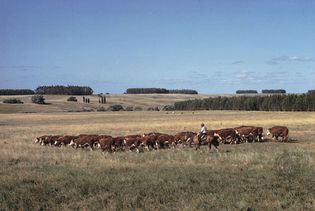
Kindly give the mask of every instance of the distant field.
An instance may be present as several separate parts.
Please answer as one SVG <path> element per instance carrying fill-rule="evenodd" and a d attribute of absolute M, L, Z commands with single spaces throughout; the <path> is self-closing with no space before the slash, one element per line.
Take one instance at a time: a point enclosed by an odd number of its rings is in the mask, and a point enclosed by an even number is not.
<path fill-rule="evenodd" d="M 125 108 L 129 106 L 135 108 L 137 107 L 143 110 L 147 110 L 149 107 L 153 108 L 157 107 L 160 109 L 167 105 L 172 105 L 176 102 L 187 100 L 200 99 L 211 97 L 224 96 L 236 96 L 235 94 L 218 94 L 208 95 L 200 94 L 196 95 L 178 94 L 111 94 L 106 96 L 107 100 L 107 104 L 100 104 L 98 95 L 84 96 L 90 98 L 90 104 L 83 103 L 83 96 L 75 96 L 78 100 L 78 102 L 67 102 L 68 95 L 44 95 L 45 100 L 47 104 L 45 105 L 38 105 L 31 102 L 31 95 L 10 96 L 6 96 L 0 95 L 0 113 L 41 113 L 64 112 L 81 112 L 85 110 L 91 110 L 96 111 L 102 107 L 106 109 L 107 108 L 112 105 L 119 104 Z M 3 100 L 13 98 L 19 99 L 25 103 L 23 104 L 9 104 L 3 103 Z M 246 94 L 246 96 L 252 96 L 263 95 L 265 94 Z M 241 96 L 244 94 L 238 94 L 237 96 Z"/>
<path fill-rule="evenodd" d="M 75 96 L 78 100 L 78 102 L 67 102 L 68 95 L 44 95 L 47 105 L 39 105 L 31 103 L 31 96 L 0 96 L 0 113 L 30 113 L 53 112 L 66 112 L 81 111 L 85 108 L 90 108 L 96 110 L 101 107 L 107 108 L 111 105 L 120 104 L 126 107 L 128 106 L 139 107 L 145 110 L 150 107 L 157 107 L 161 108 L 166 105 L 173 105 L 175 102 L 192 99 L 198 99 L 202 98 L 209 97 L 209 95 L 195 95 L 173 94 L 133 94 L 135 95 L 127 94 L 119 94 L 115 95 L 106 95 L 107 99 L 107 104 L 99 104 L 99 96 L 85 96 L 91 99 L 89 104 L 83 103 L 82 96 Z M 19 99 L 25 103 L 23 104 L 6 104 L 1 102 L 5 99 L 9 99 L 10 98 L 15 98 Z"/>
<path fill-rule="evenodd" d="M 153 112 L 117 112 L 63 113 L 43 110 L 47 113 L 7 114 L 0 114 L 0 210 L 71 210 L 75 209 L 86 210 L 111 210 L 115 209 L 137 210 L 249 210 L 315 210 L 315 112 L 241 112 L 237 111 Z M 201 121 L 211 129 L 247 125 L 263 126 L 265 130 L 272 125 L 287 125 L 290 130 L 290 137 L 296 141 L 289 143 L 281 143 L 269 140 L 263 143 L 253 143 L 234 145 L 220 145 L 220 153 L 210 152 L 204 146 L 199 152 L 191 148 L 181 148 L 138 153 L 123 152 L 112 154 L 103 154 L 98 150 L 93 151 L 68 148 L 43 147 L 33 143 L 35 137 L 46 134 L 107 134 L 115 136 L 157 131 L 173 134 L 182 130 L 198 131 Z M 54 105 L 59 98 L 62 105 L 64 98 L 52 96 Z M 111 95 L 109 100 L 114 99 Z"/>

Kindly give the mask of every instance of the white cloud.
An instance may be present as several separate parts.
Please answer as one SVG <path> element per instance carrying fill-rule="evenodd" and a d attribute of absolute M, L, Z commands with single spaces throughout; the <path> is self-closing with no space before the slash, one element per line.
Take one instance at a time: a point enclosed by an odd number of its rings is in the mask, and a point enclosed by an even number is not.
<path fill-rule="evenodd" d="M 282 62 L 315 62 L 315 58 L 308 57 L 292 56 L 282 56 L 278 57 L 275 57 L 267 61 L 266 60 L 266 64 L 273 65 L 280 64 Z"/>

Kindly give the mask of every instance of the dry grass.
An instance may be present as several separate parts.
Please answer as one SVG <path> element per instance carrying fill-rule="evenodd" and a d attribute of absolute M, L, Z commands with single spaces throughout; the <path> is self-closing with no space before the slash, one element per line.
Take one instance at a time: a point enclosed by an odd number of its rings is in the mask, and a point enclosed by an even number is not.
<path fill-rule="evenodd" d="M 36 210 L 40 209 L 65 210 L 81 209 L 86 210 L 105 210 L 120 209 L 131 210 L 140 209 L 145 210 L 168 209 L 183 210 L 244 210 L 251 208 L 258 210 L 315 210 L 315 204 L 315 113 L 297 112 L 268 112 L 200 111 L 198 112 L 117 112 L 15 114 L 0 114 L 0 195 L 0 209 L 11 210 Z M 232 127 L 244 124 L 261 126 L 265 129 L 274 125 L 287 125 L 290 130 L 290 137 L 298 141 L 293 143 L 282 143 L 272 142 L 220 146 L 221 153 L 209 152 L 204 148 L 197 152 L 191 148 L 182 148 L 141 153 L 129 153 L 103 154 L 99 151 L 77 150 L 66 148 L 43 147 L 32 143 L 35 137 L 46 134 L 78 134 L 82 133 L 119 135 L 134 134 L 152 131 L 159 131 L 173 134 L 183 130 L 197 131 L 202 121 L 210 128 Z"/>

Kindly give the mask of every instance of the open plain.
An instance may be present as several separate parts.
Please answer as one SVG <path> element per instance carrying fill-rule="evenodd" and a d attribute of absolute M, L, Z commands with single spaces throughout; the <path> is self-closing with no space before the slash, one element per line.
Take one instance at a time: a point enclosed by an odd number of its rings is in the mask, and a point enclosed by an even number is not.
<path fill-rule="evenodd" d="M 165 111 L 101 112 L 61 112 L 17 113 L 5 111 L 0 117 L 0 210 L 111 210 L 115 209 L 124 210 L 247 210 L 315 210 L 315 112 L 255 112 L 233 111 L 201 111 L 169 112 Z M 42 135 L 53 135 L 104 134 L 119 136 L 157 131 L 172 134 L 182 131 L 198 131 L 202 121 L 211 129 L 233 127 L 244 125 L 262 126 L 265 132 L 269 126 L 286 125 L 289 129 L 290 143 L 283 143 L 268 139 L 260 143 L 247 143 L 234 145 L 219 145 L 220 152 L 209 151 L 206 146 L 197 151 L 193 148 L 180 146 L 174 149 L 155 150 L 138 153 L 131 152 L 103 153 L 99 150 L 74 149 L 70 147 L 53 147 L 34 144 L 35 138 Z M 45 109 L 52 105 L 38 105 Z"/>

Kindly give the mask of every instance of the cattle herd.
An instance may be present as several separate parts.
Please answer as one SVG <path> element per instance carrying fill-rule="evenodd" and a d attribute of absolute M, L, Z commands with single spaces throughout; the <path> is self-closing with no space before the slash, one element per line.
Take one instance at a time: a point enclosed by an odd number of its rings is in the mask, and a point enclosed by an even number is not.
<path fill-rule="evenodd" d="M 141 135 L 132 135 L 113 137 L 109 135 L 94 135 L 82 134 L 77 136 L 65 135 L 46 135 L 36 138 L 35 143 L 45 146 L 54 146 L 58 147 L 65 146 L 70 146 L 76 149 L 79 148 L 90 148 L 91 150 L 99 148 L 104 152 L 129 151 L 136 151 L 138 152 L 146 150 L 153 150 L 164 149 L 172 147 L 174 148 L 180 145 L 185 146 L 195 147 L 196 151 L 202 145 L 208 145 L 210 151 L 212 145 L 217 152 L 218 150 L 219 143 L 224 144 L 237 144 L 249 142 L 261 142 L 263 139 L 263 127 L 247 126 L 240 126 L 240 127 L 220 129 L 218 130 L 209 130 L 205 137 L 201 138 L 200 134 L 193 132 L 180 132 L 174 135 L 155 132 L 148 133 Z M 267 136 L 270 135 L 277 140 L 284 141 L 288 141 L 288 135 L 289 131 L 287 127 L 283 126 L 275 126 L 267 130 Z"/>

